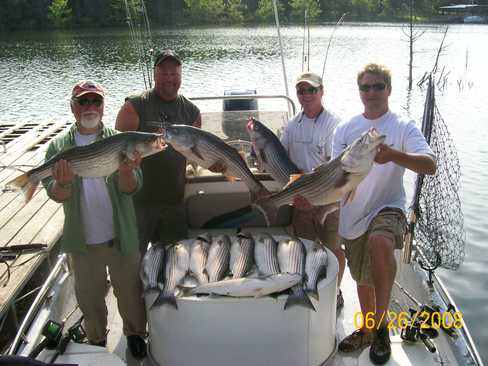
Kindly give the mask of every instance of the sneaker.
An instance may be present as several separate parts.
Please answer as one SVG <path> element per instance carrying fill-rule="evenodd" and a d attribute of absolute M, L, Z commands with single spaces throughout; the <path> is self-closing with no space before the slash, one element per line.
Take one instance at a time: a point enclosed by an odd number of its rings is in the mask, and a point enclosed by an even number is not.
<path fill-rule="evenodd" d="M 343 308 L 344 306 L 344 299 L 342 293 L 342 292 L 339 288 L 339 291 L 337 295 L 337 299 L 336 310 L 339 310 Z"/>
<path fill-rule="evenodd" d="M 353 333 L 346 337 L 339 343 L 338 347 L 339 351 L 347 353 L 356 351 L 368 346 L 372 343 L 373 338 L 371 333 L 363 329 L 357 329 Z"/>
<path fill-rule="evenodd" d="M 144 340 L 141 336 L 137 335 L 131 335 L 127 336 L 127 344 L 129 349 L 131 353 L 134 358 L 144 358 L 146 355 L 146 344 Z"/>
<path fill-rule="evenodd" d="M 374 332 L 374 338 L 371 346 L 369 355 L 371 360 L 373 364 L 380 365 L 385 364 L 389 360 L 391 353 L 391 349 L 389 336 L 389 332 L 387 328 L 381 328 Z"/>

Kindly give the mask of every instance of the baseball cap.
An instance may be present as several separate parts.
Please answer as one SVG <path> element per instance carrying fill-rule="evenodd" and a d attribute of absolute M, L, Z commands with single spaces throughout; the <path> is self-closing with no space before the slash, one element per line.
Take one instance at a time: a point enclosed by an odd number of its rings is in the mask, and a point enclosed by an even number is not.
<path fill-rule="evenodd" d="M 311 85 L 316 88 L 323 85 L 323 83 L 322 78 L 318 75 L 314 73 L 310 72 L 305 72 L 298 76 L 297 80 L 296 81 L 295 86 L 302 82 L 305 82 Z"/>
<path fill-rule="evenodd" d="M 173 50 L 167 49 L 161 52 L 157 55 L 155 59 L 154 66 L 156 66 L 168 59 L 174 60 L 178 65 L 182 65 L 182 63 L 181 59 L 178 54 L 176 54 Z"/>
<path fill-rule="evenodd" d="M 82 80 L 75 84 L 73 88 L 72 93 L 72 98 L 76 98 L 81 96 L 85 94 L 92 93 L 97 94 L 103 97 L 104 99 L 105 95 L 105 91 L 101 84 L 98 83 L 90 80 Z"/>

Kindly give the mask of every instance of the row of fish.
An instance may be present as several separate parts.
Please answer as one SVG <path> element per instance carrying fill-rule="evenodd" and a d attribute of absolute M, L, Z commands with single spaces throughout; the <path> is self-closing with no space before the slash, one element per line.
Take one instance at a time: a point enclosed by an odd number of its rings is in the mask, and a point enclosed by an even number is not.
<path fill-rule="evenodd" d="M 213 238 L 208 234 L 200 235 L 192 241 L 180 242 L 167 247 L 155 244 L 151 246 L 144 257 L 141 269 L 141 278 L 145 292 L 155 291 L 160 292 L 152 306 L 170 304 L 177 308 L 176 297 L 207 294 L 237 297 L 253 297 L 257 298 L 268 295 L 277 295 L 290 288 L 291 293 L 285 304 L 285 309 L 293 305 L 300 305 L 315 310 L 307 294 L 308 293 L 318 299 L 317 286 L 320 280 L 326 277 L 328 256 L 326 249 L 317 243 L 307 248 L 298 238 L 286 238 L 277 242 L 269 233 L 261 233 L 255 238 L 249 233 L 240 233 L 232 238 L 226 235 L 219 235 Z"/>

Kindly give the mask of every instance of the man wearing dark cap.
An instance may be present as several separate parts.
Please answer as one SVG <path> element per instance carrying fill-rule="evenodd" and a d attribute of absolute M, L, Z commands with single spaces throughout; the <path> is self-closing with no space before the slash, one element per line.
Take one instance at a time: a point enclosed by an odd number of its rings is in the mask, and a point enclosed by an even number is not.
<path fill-rule="evenodd" d="M 62 250 L 68 254 L 74 278 L 75 295 L 84 317 L 85 328 L 89 342 L 94 345 L 105 346 L 107 333 L 107 310 L 105 299 L 107 288 L 107 267 L 123 324 L 123 331 L 127 338 L 128 347 L 134 357 L 141 358 L 146 355 L 146 345 L 143 338 L 146 334 L 146 317 L 139 274 L 140 255 L 138 250 L 135 214 L 131 195 L 142 186 L 142 174 L 139 167 L 141 156 L 137 154 L 134 160 L 126 159 L 116 172 L 106 177 L 82 177 L 74 175 L 71 163 L 65 160 L 60 160 L 54 165 L 52 175 L 42 181 L 49 197 L 58 202 L 62 203 L 65 216 L 61 242 Z M 73 86 L 70 104 L 76 123 L 65 133 L 57 137 L 50 143 L 46 153 L 46 161 L 60 152 L 75 146 L 83 146 L 116 134 L 115 130 L 106 126 L 102 122 L 105 92 L 102 86 L 94 81 L 82 80 Z"/>
<path fill-rule="evenodd" d="M 324 91 L 322 78 L 317 74 L 310 72 L 304 72 L 298 76 L 295 84 L 297 97 L 303 109 L 289 121 L 282 134 L 281 141 L 290 158 L 304 174 L 313 171 L 316 167 L 329 161 L 331 156 L 333 132 L 340 121 L 339 117 L 330 111 L 325 109 L 322 102 Z M 323 224 L 322 220 L 321 207 L 314 207 L 302 197 L 298 197 L 294 203 L 295 208 L 293 214 L 291 229 L 294 235 L 307 239 L 320 242 L 334 252 L 339 262 L 338 286 L 340 286 L 345 266 L 345 260 L 344 251 L 340 246 L 338 234 L 338 211 L 328 214 Z M 339 288 L 337 299 L 337 309 L 342 308 L 344 301 Z"/>
<path fill-rule="evenodd" d="M 140 253 L 145 254 L 148 242 L 157 241 L 167 244 L 186 237 L 187 233 L 187 224 L 185 208 L 183 202 L 185 182 L 186 162 L 185 158 L 169 146 L 166 150 L 144 159 L 141 165 L 144 179 L 144 185 L 134 198 L 139 234 Z M 122 131 L 128 131 L 132 130 L 150 132 L 158 131 L 161 127 L 161 122 L 167 122 L 173 124 L 185 124 L 201 128 L 201 117 L 199 109 L 193 103 L 178 92 L 181 85 L 182 75 L 182 62 L 179 56 L 172 50 L 164 50 L 155 57 L 154 70 L 154 88 L 139 95 L 128 97 L 119 112 L 116 121 L 115 128 Z"/>

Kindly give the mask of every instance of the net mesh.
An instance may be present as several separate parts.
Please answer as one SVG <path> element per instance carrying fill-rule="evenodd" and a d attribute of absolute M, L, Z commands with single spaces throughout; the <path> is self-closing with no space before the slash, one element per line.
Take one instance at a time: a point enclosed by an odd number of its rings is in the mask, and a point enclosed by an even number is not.
<path fill-rule="evenodd" d="M 415 247 L 420 250 L 427 261 L 434 267 L 440 266 L 447 269 L 456 270 L 463 261 L 465 254 L 465 246 L 464 217 L 462 213 L 460 199 L 458 193 L 460 182 L 460 164 L 458 155 L 449 131 L 436 105 L 434 92 L 435 84 L 431 78 L 428 86 L 422 126 L 423 133 L 436 156 L 437 170 L 435 175 L 418 176 L 416 191 L 411 209 L 414 214 L 415 222 L 414 229 Z"/>

